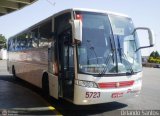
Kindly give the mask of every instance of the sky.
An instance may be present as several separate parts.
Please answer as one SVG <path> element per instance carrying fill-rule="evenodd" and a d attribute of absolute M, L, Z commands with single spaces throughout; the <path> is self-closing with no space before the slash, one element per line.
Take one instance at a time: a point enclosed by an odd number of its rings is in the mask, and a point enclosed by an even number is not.
<path fill-rule="evenodd" d="M 7 38 L 8 38 L 27 28 L 40 21 L 50 16 L 59 11 L 69 8 L 88 8 L 102 10 L 111 11 L 125 14 L 132 18 L 132 19 L 134 23 L 135 27 L 148 27 L 154 30 L 156 42 L 156 44 L 154 48 L 150 48 L 144 49 L 142 51 L 142 55 L 144 56 L 148 55 L 154 50 L 158 50 L 160 54 L 160 45 L 159 47 L 160 39 L 160 10 L 160 0 L 38 0 L 38 1 L 32 4 L 17 11 L 0 17 L 0 34 L 2 34 Z M 140 45 L 143 46 L 147 44 L 148 46 L 148 41 L 145 37 L 141 37 L 140 40 Z"/>

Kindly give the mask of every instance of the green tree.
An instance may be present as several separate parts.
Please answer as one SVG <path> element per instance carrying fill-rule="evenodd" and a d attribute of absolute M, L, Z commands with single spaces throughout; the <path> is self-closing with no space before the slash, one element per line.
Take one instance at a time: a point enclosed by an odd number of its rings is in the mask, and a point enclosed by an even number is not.
<path fill-rule="evenodd" d="M 150 57 L 156 58 L 160 57 L 159 53 L 157 52 L 159 51 L 153 51 L 150 55 Z"/>
<path fill-rule="evenodd" d="M 155 56 L 155 52 L 154 51 L 150 54 L 151 55 L 149 56 L 154 58 Z"/>
<path fill-rule="evenodd" d="M 160 56 L 158 52 L 159 51 L 153 51 L 150 55 L 149 59 L 148 60 L 149 63 L 159 63 L 160 65 Z"/>
<path fill-rule="evenodd" d="M 0 35 L 0 49 L 5 48 L 6 48 L 6 40 L 5 35 L 4 37 L 1 33 Z"/>
<path fill-rule="evenodd" d="M 157 50 L 155 53 L 155 58 L 158 58 L 160 56 Z"/>

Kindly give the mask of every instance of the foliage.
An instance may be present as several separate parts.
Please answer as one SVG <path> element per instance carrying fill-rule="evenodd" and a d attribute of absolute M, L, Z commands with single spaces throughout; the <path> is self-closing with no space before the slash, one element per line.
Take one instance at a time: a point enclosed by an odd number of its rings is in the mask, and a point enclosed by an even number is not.
<path fill-rule="evenodd" d="M 1 33 L 0 35 L 0 49 L 5 48 L 6 48 L 6 39 Z"/>
<path fill-rule="evenodd" d="M 153 51 L 150 55 L 150 57 L 156 58 L 160 57 L 159 53 L 157 52 L 159 51 Z"/>
<path fill-rule="evenodd" d="M 160 65 L 160 56 L 158 52 L 159 51 L 153 51 L 150 55 L 149 59 L 148 60 L 149 63 L 159 63 Z"/>
<path fill-rule="evenodd" d="M 150 55 L 150 57 L 154 57 L 155 56 L 155 52 L 153 51 Z"/>
<path fill-rule="evenodd" d="M 160 57 L 159 53 L 158 52 L 157 50 L 155 53 L 155 58 L 156 58 Z"/>
<path fill-rule="evenodd" d="M 148 62 L 151 63 L 159 63 L 160 65 L 160 58 L 157 58 L 149 57 Z"/>

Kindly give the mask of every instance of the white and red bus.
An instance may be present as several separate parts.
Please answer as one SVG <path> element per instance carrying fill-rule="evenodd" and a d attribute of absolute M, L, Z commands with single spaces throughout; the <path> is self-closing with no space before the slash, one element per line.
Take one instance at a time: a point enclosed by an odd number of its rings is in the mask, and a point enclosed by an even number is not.
<path fill-rule="evenodd" d="M 135 28 L 131 18 L 125 15 L 111 12 L 86 9 L 78 9 L 68 9 L 55 14 L 52 16 L 15 35 L 8 40 L 8 71 L 13 74 L 14 77 L 18 77 L 42 89 L 47 94 L 57 99 L 63 98 L 79 105 L 84 105 L 104 103 L 129 98 L 136 96 L 140 93 L 142 84 L 142 66 L 140 48 L 153 47 L 153 32 L 148 28 L 141 27 L 139 28 Z M 149 46 L 140 47 L 137 34 L 137 30 L 146 31 L 149 38 Z"/>

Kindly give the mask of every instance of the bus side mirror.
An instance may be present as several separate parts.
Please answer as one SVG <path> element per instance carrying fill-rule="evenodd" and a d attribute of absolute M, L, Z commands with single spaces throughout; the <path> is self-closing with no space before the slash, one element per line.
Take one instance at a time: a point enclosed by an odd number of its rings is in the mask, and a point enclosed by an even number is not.
<path fill-rule="evenodd" d="M 79 20 L 71 20 L 70 22 L 72 26 L 72 32 L 74 41 L 72 42 L 78 43 L 82 42 L 82 22 Z"/>
<path fill-rule="evenodd" d="M 151 28 L 143 27 L 137 27 L 139 28 L 135 28 L 133 32 L 134 35 L 136 31 L 139 30 L 144 30 L 148 32 L 149 44 L 151 45 L 147 46 L 141 47 L 136 50 L 137 51 L 144 48 L 153 47 L 155 43 L 155 39 L 153 30 L 149 29 Z"/>

